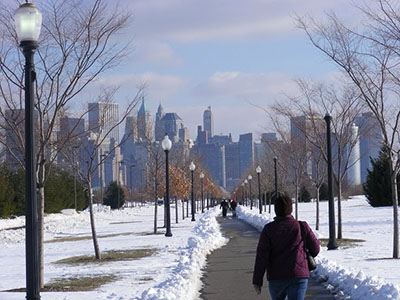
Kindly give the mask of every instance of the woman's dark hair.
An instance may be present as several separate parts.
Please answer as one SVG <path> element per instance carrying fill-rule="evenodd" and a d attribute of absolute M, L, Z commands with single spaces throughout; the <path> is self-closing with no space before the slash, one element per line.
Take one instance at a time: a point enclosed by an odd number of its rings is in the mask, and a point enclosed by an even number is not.
<path fill-rule="evenodd" d="M 277 199 L 275 199 L 275 205 L 274 203 L 275 212 L 276 216 L 281 217 L 288 215 L 290 215 L 292 212 L 292 201 L 290 197 L 286 195 L 279 195 Z"/>

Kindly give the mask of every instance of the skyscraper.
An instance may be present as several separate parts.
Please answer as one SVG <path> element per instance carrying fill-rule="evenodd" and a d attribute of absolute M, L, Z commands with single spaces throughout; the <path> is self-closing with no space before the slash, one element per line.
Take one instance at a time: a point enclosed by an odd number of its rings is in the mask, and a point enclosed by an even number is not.
<path fill-rule="evenodd" d="M 367 175 L 367 169 L 371 170 L 372 166 L 369 158 L 377 158 L 383 142 L 382 134 L 379 123 L 375 116 L 371 112 L 367 112 L 362 114 L 361 116 L 357 118 L 355 124 L 359 127 L 360 145 L 360 152 L 361 182 L 365 183 Z"/>
<path fill-rule="evenodd" d="M 114 141 L 119 142 L 119 130 L 117 125 L 119 120 L 118 103 L 106 102 L 97 102 L 95 103 L 89 103 L 88 106 L 89 112 L 88 116 L 89 122 L 89 131 L 96 133 L 100 133 L 100 138 L 107 137 L 114 140 Z"/>
<path fill-rule="evenodd" d="M 204 111 L 203 118 L 203 123 L 204 131 L 206 131 L 209 139 L 213 137 L 214 133 L 214 126 L 213 117 L 211 109 L 211 106 L 208 106 L 208 109 Z"/>
<path fill-rule="evenodd" d="M 246 172 L 247 172 L 249 168 L 253 167 L 254 159 L 254 146 L 253 137 L 252 133 L 246 133 L 248 134 L 244 134 L 240 135 L 239 140 L 239 160 L 240 174 L 242 175 Z"/>
<path fill-rule="evenodd" d="M 155 140 L 158 141 L 162 141 L 165 135 L 165 132 L 162 126 L 161 120 L 164 116 L 165 115 L 163 107 L 159 104 L 156 115 L 155 124 Z"/>
<path fill-rule="evenodd" d="M 166 113 L 162 119 L 160 121 L 160 128 L 162 128 L 164 132 L 164 135 L 167 134 L 173 143 L 177 143 L 180 139 L 179 138 L 179 130 L 184 127 L 183 126 L 183 120 L 175 113 Z"/>
<path fill-rule="evenodd" d="M 138 112 L 137 121 L 137 131 L 138 139 L 141 140 L 147 140 L 150 136 L 150 122 L 149 124 L 150 115 L 146 108 L 144 96 L 142 96 L 142 101 L 141 106 Z"/>

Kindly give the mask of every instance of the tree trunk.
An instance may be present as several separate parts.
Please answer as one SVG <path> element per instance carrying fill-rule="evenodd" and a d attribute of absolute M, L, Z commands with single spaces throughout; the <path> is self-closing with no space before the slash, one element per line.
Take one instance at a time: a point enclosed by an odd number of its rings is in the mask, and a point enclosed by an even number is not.
<path fill-rule="evenodd" d="M 154 229 L 153 231 L 155 235 L 157 232 L 157 222 L 158 206 L 158 200 L 157 195 L 158 183 L 156 179 L 155 184 L 155 192 L 154 203 L 155 207 L 154 212 Z"/>
<path fill-rule="evenodd" d="M 44 288 L 44 202 L 45 198 L 44 191 L 44 186 L 42 185 L 41 184 L 38 190 L 38 248 L 39 254 L 38 252 L 39 260 L 39 275 L 40 289 Z"/>
<path fill-rule="evenodd" d="M 393 236 L 393 258 L 399 258 L 399 233 L 398 212 L 398 200 L 397 179 L 397 175 L 396 173 L 393 169 L 391 172 L 391 186 L 392 190 L 393 212 L 393 219 L 394 223 Z"/>
<path fill-rule="evenodd" d="M 297 184 L 296 183 L 295 190 L 295 217 L 297 221 L 298 219 L 298 203 L 299 189 Z"/>
<path fill-rule="evenodd" d="M 38 190 L 38 207 L 37 205 L 38 213 L 38 239 L 39 273 L 39 277 L 40 289 L 44 288 L 44 214 L 45 192 L 44 188 L 45 172 L 45 166 L 44 164 L 45 160 L 43 156 L 39 156 L 39 161 L 37 173 L 37 182 L 39 187 Z"/>
<path fill-rule="evenodd" d="M 320 190 L 320 186 L 316 187 L 316 230 L 319 230 L 319 212 L 320 214 L 319 207 L 320 195 L 319 197 Z"/>
<path fill-rule="evenodd" d="M 184 207 L 184 199 L 181 200 L 182 206 L 182 220 L 186 219 L 185 218 L 184 212 L 185 214 Z"/>
<path fill-rule="evenodd" d="M 87 189 L 88 195 L 89 208 L 90 218 L 91 228 L 93 241 L 95 254 L 96 259 L 100 260 L 101 258 L 101 254 L 99 248 L 95 226 L 94 214 L 93 209 L 93 200 L 91 183 L 88 183 L 88 191 Z"/>
<path fill-rule="evenodd" d="M 342 222 L 341 205 L 341 196 L 342 186 L 340 178 L 338 181 L 338 201 L 338 234 L 337 238 L 340 239 L 342 239 Z"/>
<path fill-rule="evenodd" d="M 178 223 L 178 200 L 176 196 L 175 197 L 175 201 L 176 209 L 175 207 L 176 219 L 176 223 Z"/>

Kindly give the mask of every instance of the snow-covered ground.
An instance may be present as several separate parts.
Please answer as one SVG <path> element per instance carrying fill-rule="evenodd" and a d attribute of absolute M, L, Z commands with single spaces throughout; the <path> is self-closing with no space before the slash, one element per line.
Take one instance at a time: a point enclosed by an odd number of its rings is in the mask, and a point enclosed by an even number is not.
<path fill-rule="evenodd" d="M 215 216 L 220 212 L 216 209 L 211 209 L 203 215 L 196 215 L 196 222 L 191 222 L 191 218 L 181 219 L 180 209 L 178 224 L 175 223 L 175 208 L 171 209 L 173 237 L 166 237 L 162 234 L 153 235 L 153 226 L 154 206 L 144 206 L 115 211 L 104 209 L 95 213 L 98 237 L 101 251 L 136 249 L 155 249 L 156 253 L 151 256 L 137 260 L 72 267 L 53 263 L 64 258 L 81 255 L 94 255 L 93 244 L 90 239 L 85 240 L 50 243 L 45 243 L 45 283 L 62 278 L 112 274 L 118 276 L 120 280 L 104 285 L 94 292 L 41 292 L 41 300 L 85 300 L 168 299 L 197 299 L 200 286 L 201 269 L 205 264 L 207 255 L 214 249 L 224 245 L 227 241 L 221 234 Z M 2 272 L 0 274 L 0 291 L 25 287 L 25 248 L 24 243 L 25 229 L 1 230 L 8 228 L 17 228 L 24 225 L 24 217 L 11 220 L 0 220 L 0 263 Z M 50 214 L 45 219 L 45 241 L 52 240 L 58 237 L 90 237 L 89 215 L 86 211 L 78 214 L 67 215 L 63 214 Z M 1 292 L 0 299 L 4 300 L 25 299 L 25 293 Z M 159 226 L 163 225 L 162 215 L 163 209 L 159 207 Z M 107 235 L 115 235 L 111 237 L 101 237 Z M 158 231 L 165 233 L 165 228 Z"/>
<path fill-rule="evenodd" d="M 119 277 L 118 281 L 104 285 L 95 291 L 87 292 L 41 292 L 42 300 L 91 300 L 186 299 L 197 299 L 200 286 L 201 269 L 206 265 L 206 255 L 227 242 L 220 232 L 219 226 L 215 218 L 221 211 L 217 208 L 211 209 L 203 215 L 197 213 L 195 222 L 191 222 L 190 217 L 175 223 L 174 209 L 172 209 L 172 237 L 167 238 L 163 234 L 153 235 L 153 206 L 145 206 L 116 211 L 103 209 L 95 214 L 100 247 L 101 251 L 132 249 L 156 249 L 152 256 L 132 261 L 116 262 L 76 267 L 54 264 L 59 259 L 86 254 L 93 255 L 93 245 L 90 239 L 84 240 L 49 243 L 45 243 L 45 281 L 49 282 L 55 279 L 103 274 L 113 274 Z M 317 259 L 319 264 L 315 276 L 323 276 L 335 292 L 350 297 L 354 300 L 387 299 L 400 299 L 400 277 L 398 273 L 400 260 L 392 260 L 392 208 L 371 208 L 361 196 L 343 202 L 343 238 L 366 240 L 352 247 L 329 251 L 324 247 Z M 17 227 L 24 226 L 24 217 L 10 220 L 0 220 L 0 291 L 25 287 L 25 266 L 24 229 Z M 87 212 L 76 214 L 54 214 L 46 216 L 45 225 L 45 240 L 52 240 L 58 237 L 73 237 L 90 236 L 89 216 Z M 272 220 L 273 216 L 266 213 L 259 215 L 257 209 L 250 210 L 246 207 L 239 207 L 237 216 L 261 230 L 265 223 Z M 300 203 L 299 208 L 299 219 L 307 221 L 311 227 L 315 228 L 315 203 Z M 321 238 L 328 238 L 328 221 L 327 202 L 321 202 L 320 230 L 316 234 Z M 0 292 L 0 300 L 24 299 L 25 293 Z M 161 213 L 163 207 L 159 207 L 159 227 L 163 224 Z M 7 228 L 17 228 L 12 230 L 4 230 Z"/>
<path fill-rule="evenodd" d="M 366 241 L 357 243 L 351 247 L 345 247 L 328 251 L 326 247 L 322 247 L 319 256 L 317 257 L 318 267 L 313 275 L 327 279 L 330 288 L 340 295 L 353 299 L 368 300 L 400 299 L 400 259 L 391 259 L 393 252 L 393 211 L 392 207 L 373 208 L 368 205 L 364 197 L 360 196 L 342 202 L 343 238 L 348 239 L 358 239 Z M 315 231 L 315 203 L 299 203 L 299 220 L 307 221 L 319 238 L 329 238 L 328 217 L 328 202 L 321 202 L 320 230 Z M 264 224 L 274 217 L 264 213 L 261 217 L 256 209 L 251 210 L 246 207 L 239 207 L 238 216 L 261 231 Z M 338 212 L 335 202 L 335 214 Z"/>

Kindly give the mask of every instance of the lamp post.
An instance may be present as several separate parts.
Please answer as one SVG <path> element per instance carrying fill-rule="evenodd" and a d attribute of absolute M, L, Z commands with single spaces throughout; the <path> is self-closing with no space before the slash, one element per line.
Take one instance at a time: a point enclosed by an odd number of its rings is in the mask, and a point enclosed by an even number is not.
<path fill-rule="evenodd" d="M 191 172 L 191 207 L 192 217 L 191 221 L 195 221 L 195 212 L 194 195 L 194 175 L 195 165 L 192 160 L 192 162 L 190 164 L 189 168 Z"/>
<path fill-rule="evenodd" d="M 275 177 L 274 175 L 275 183 L 275 197 L 278 198 L 278 181 L 277 166 L 277 162 L 278 158 L 276 156 L 272 159 L 274 160 L 274 171 Z"/>
<path fill-rule="evenodd" d="M 331 139 L 331 130 L 330 125 L 332 118 L 327 112 L 324 118 L 326 122 L 327 134 L 327 147 L 328 169 L 328 184 L 329 204 L 328 208 L 329 212 L 329 241 L 327 246 L 328 250 L 334 250 L 338 248 L 336 243 L 335 230 L 334 202 L 333 189 L 333 173 L 332 162 Z"/>
<path fill-rule="evenodd" d="M 250 206 L 251 211 L 253 207 L 253 203 L 252 192 L 251 187 L 252 175 L 250 174 L 248 176 L 249 186 L 249 190 Z"/>
<path fill-rule="evenodd" d="M 125 161 L 122 160 L 117 162 L 117 199 L 118 211 L 120 208 L 120 168 L 121 164 Z"/>
<path fill-rule="evenodd" d="M 203 214 L 204 212 L 204 201 L 203 186 L 204 173 L 200 173 L 201 189 L 201 210 Z"/>
<path fill-rule="evenodd" d="M 167 134 L 166 134 L 162 142 L 162 147 L 165 153 L 166 157 L 166 190 L 165 197 L 166 217 L 166 232 L 165 236 L 170 237 L 172 236 L 171 229 L 170 211 L 169 190 L 169 169 L 168 158 L 168 154 L 172 146 L 172 143 Z"/>
<path fill-rule="evenodd" d="M 42 15 L 35 5 L 27 2 L 21 5 L 16 11 L 14 17 L 16 31 L 25 60 L 25 65 L 24 69 L 25 77 L 25 173 L 25 193 L 26 201 L 25 205 L 26 223 L 26 241 L 25 245 L 26 253 L 26 300 L 35 300 L 40 299 L 39 247 L 38 232 L 37 199 L 36 176 L 35 145 L 34 116 L 33 118 L 34 106 L 34 88 L 33 83 L 36 78 L 36 74 L 34 70 L 34 53 L 38 46 L 38 41 L 40 33 L 42 21 Z"/>
<path fill-rule="evenodd" d="M 256 171 L 258 178 L 258 184 L 259 200 L 259 213 L 262 214 L 262 207 L 261 190 L 260 179 L 261 167 L 259 166 L 257 166 Z"/>
<path fill-rule="evenodd" d="M 246 207 L 248 203 L 247 198 L 248 200 L 248 196 L 246 192 L 248 181 L 247 179 L 244 180 L 245 188 L 245 205 Z"/>
<path fill-rule="evenodd" d="M 105 202 L 104 201 L 104 160 L 106 159 L 107 155 L 105 154 L 100 154 L 100 191 L 101 203 Z"/>

